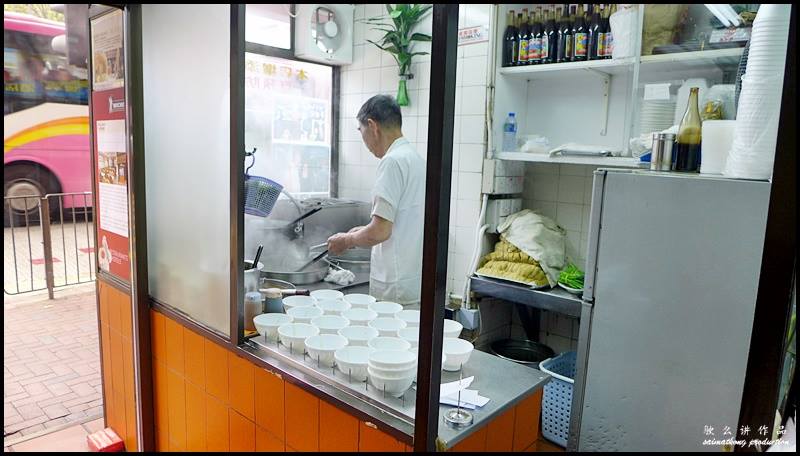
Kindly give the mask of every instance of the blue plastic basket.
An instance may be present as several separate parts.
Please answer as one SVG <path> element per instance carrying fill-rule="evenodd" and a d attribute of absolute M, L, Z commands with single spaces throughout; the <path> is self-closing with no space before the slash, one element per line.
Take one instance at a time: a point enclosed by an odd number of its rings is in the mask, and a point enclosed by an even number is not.
<path fill-rule="evenodd" d="M 545 384 L 542 407 L 542 435 L 550 441 L 566 448 L 569 433 L 570 415 L 574 382 L 576 361 L 576 352 L 566 352 L 558 356 L 541 362 L 539 369 L 552 377 L 551 381 Z"/>
<path fill-rule="evenodd" d="M 267 178 L 259 176 L 246 176 L 245 185 L 245 213 L 256 216 L 265 217 L 270 214 L 283 189 L 282 185 Z"/>

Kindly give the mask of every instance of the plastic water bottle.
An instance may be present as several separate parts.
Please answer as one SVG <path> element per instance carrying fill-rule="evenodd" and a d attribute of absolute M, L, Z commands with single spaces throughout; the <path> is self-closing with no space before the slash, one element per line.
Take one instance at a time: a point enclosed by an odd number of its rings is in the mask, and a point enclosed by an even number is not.
<path fill-rule="evenodd" d="M 515 117 L 515 113 L 510 112 L 503 126 L 503 142 L 502 147 L 503 151 L 516 151 L 517 149 L 516 135 L 517 131 L 517 125 Z"/>

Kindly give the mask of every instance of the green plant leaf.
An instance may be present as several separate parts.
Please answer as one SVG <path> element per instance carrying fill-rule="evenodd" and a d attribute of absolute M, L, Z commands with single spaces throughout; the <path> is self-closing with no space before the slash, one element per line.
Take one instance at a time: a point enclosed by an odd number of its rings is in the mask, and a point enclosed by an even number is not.
<path fill-rule="evenodd" d="M 393 10 L 395 11 L 391 11 L 389 14 L 391 18 L 395 19 L 401 16 L 402 15 L 402 11 L 398 10 Z"/>

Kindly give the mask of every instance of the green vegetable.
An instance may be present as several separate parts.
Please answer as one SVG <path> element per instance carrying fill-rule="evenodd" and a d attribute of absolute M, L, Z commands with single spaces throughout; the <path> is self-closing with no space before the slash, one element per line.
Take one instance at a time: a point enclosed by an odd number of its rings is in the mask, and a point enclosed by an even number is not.
<path fill-rule="evenodd" d="M 576 289 L 583 289 L 584 283 L 584 272 L 577 268 L 574 264 L 570 263 L 560 274 L 558 281 L 568 287 Z"/>

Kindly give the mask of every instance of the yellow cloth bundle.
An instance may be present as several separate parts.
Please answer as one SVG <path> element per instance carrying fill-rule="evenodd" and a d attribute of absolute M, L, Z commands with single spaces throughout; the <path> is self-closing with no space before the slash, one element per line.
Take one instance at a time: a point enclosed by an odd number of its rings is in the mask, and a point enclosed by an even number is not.
<path fill-rule="evenodd" d="M 483 257 L 477 273 L 489 276 L 502 278 L 522 282 L 540 287 L 548 285 L 548 281 L 545 273 L 537 261 L 507 241 L 501 235 L 501 240 L 496 244 L 494 251 Z"/>

